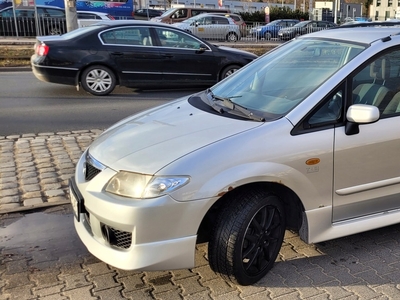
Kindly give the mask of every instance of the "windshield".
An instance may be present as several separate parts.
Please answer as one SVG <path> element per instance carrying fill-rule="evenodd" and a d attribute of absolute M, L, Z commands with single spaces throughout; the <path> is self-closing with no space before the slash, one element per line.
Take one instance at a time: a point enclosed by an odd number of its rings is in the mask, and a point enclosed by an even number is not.
<path fill-rule="evenodd" d="M 301 22 L 300 22 L 294 25 L 293 27 L 302 27 L 311 22 L 307 21 L 303 21 Z"/>
<path fill-rule="evenodd" d="M 164 17 L 169 16 L 172 12 L 176 10 L 176 8 L 171 8 L 169 9 L 163 13 L 160 17 Z"/>
<path fill-rule="evenodd" d="M 275 20 L 263 26 L 272 26 L 270 25 L 274 26 L 276 24 L 280 22 L 280 20 Z"/>
<path fill-rule="evenodd" d="M 199 19 L 203 17 L 204 16 L 202 16 L 198 15 L 200 16 L 195 16 L 188 19 L 182 21 L 182 23 L 193 23 L 193 22 L 198 20 Z"/>
<path fill-rule="evenodd" d="M 335 41 L 308 38 L 310 39 L 300 39 L 289 42 L 264 55 L 211 88 L 212 92 L 216 97 L 230 99 L 237 104 L 249 109 L 260 113 L 266 121 L 282 117 L 307 97 L 329 78 L 347 63 L 364 50 L 366 46 Z"/>

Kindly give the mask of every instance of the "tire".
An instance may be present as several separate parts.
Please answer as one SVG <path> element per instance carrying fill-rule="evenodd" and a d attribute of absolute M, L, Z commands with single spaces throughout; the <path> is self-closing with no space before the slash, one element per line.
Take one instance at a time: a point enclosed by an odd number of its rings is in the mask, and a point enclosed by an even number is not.
<path fill-rule="evenodd" d="M 84 90 L 93 95 L 100 96 L 106 95 L 112 92 L 116 85 L 116 78 L 113 72 L 108 68 L 104 66 L 99 65 L 95 65 L 89 67 L 82 72 L 81 79 L 81 83 Z"/>
<path fill-rule="evenodd" d="M 234 42 L 238 41 L 238 35 L 236 33 L 232 32 L 231 32 L 227 34 L 226 39 L 229 42 Z"/>
<path fill-rule="evenodd" d="M 242 192 L 233 197 L 221 212 L 217 219 L 216 224 L 213 230 L 209 244 L 208 252 L 210 267 L 223 278 L 239 285 L 250 285 L 255 283 L 265 276 L 273 266 L 282 244 L 286 226 L 286 222 L 283 205 L 278 197 L 261 189 Z"/>
<path fill-rule="evenodd" d="M 270 32 L 266 32 L 264 35 L 265 40 L 271 40 L 272 36 Z"/>
<path fill-rule="evenodd" d="M 220 75 L 221 80 L 233 74 L 234 72 L 238 71 L 241 67 L 238 65 L 231 65 L 226 67 L 222 70 L 221 75 L 221 77 Z"/>

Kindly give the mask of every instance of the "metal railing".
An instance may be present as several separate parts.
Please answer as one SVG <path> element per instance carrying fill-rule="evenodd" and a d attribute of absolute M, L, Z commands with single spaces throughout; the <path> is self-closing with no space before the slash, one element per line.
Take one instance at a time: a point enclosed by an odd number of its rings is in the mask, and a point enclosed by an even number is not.
<path fill-rule="evenodd" d="M 29 17 L 19 17 L 15 19 L 11 17 L 9 18 L 4 17 L 0 19 L 0 36 L 12 36 L 31 37 L 41 35 L 50 35 L 61 34 L 67 32 L 66 22 L 66 18 L 48 17 L 40 17 L 36 19 Z"/>
<path fill-rule="evenodd" d="M 230 42 L 243 41 L 260 42 L 272 40 L 286 40 L 308 33 L 327 29 L 325 28 L 298 28 L 292 27 L 284 28 L 280 28 L 268 35 L 256 29 L 265 24 L 261 23 L 253 23 L 243 26 L 239 26 L 232 28 L 236 26 L 230 26 L 229 31 L 227 27 L 225 30 L 221 30 L 221 26 L 209 27 L 206 29 L 199 27 L 194 29 L 192 33 L 204 39 L 215 41 L 232 41 Z M 34 37 L 40 35 L 50 35 L 61 34 L 67 32 L 66 19 L 64 18 L 52 17 L 39 17 L 38 19 L 27 17 L 18 17 L 16 24 L 13 17 L 8 18 L 0 18 L 0 36 L 4 36 L 8 37 L 17 36 L 17 32 L 19 37 Z M 278 34 L 280 29 L 282 34 Z M 237 38 L 233 37 L 234 34 Z M 18 29 L 16 32 L 16 26 Z"/>

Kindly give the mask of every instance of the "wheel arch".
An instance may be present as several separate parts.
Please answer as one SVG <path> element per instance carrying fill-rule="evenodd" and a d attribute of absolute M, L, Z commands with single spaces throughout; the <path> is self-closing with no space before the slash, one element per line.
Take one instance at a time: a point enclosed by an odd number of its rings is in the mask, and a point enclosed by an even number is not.
<path fill-rule="evenodd" d="M 224 71 L 230 67 L 235 66 L 239 66 L 237 67 L 242 68 L 244 65 L 242 63 L 238 62 L 232 62 L 226 65 L 222 66 L 218 74 L 218 82 L 222 80 L 223 78 L 224 80 L 223 75 L 226 72 Z"/>
<path fill-rule="evenodd" d="M 213 224 L 217 216 L 225 205 L 229 205 L 230 199 L 235 196 L 235 194 L 248 190 L 256 188 L 260 188 L 277 196 L 282 200 L 285 211 L 287 229 L 299 231 L 303 223 L 304 207 L 298 195 L 290 188 L 278 182 L 261 182 L 254 182 L 245 184 L 237 187 L 225 193 L 212 205 L 203 218 L 198 229 L 198 243 L 208 242 Z"/>

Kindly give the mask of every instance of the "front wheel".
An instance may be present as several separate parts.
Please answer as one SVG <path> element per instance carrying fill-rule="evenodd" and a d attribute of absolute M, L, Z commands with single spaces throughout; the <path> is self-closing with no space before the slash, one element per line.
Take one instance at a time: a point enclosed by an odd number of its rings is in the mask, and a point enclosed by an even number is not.
<path fill-rule="evenodd" d="M 211 268 L 222 276 L 225 280 L 229 280 L 236 284 L 245 285 L 249 285 L 255 283 L 265 276 L 272 267 L 280 250 L 284 237 L 286 222 L 283 204 L 277 196 L 260 189 L 243 191 L 232 198 L 221 212 L 217 219 L 209 244 L 208 255 Z"/>
<path fill-rule="evenodd" d="M 235 72 L 240 69 L 240 66 L 238 65 L 232 65 L 230 66 L 229 66 L 223 69 L 223 71 L 221 73 L 221 80 L 231 75 Z"/>
<path fill-rule="evenodd" d="M 238 41 L 238 35 L 236 34 L 237 33 L 231 32 L 227 34 L 226 39 L 226 40 L 230 42 L 234 42 Z"/>
<path fill-rule="evenodd" d="M 89 67 L 83 71 L 81 78 L 81 83 L 84 90 L 93 95 L 100 96 L 106 95 L 112 92 L 116 85 L 116 78 L 113 72 L 108 68 L 104 66 L 99 65 L 95 65 Z"/>

